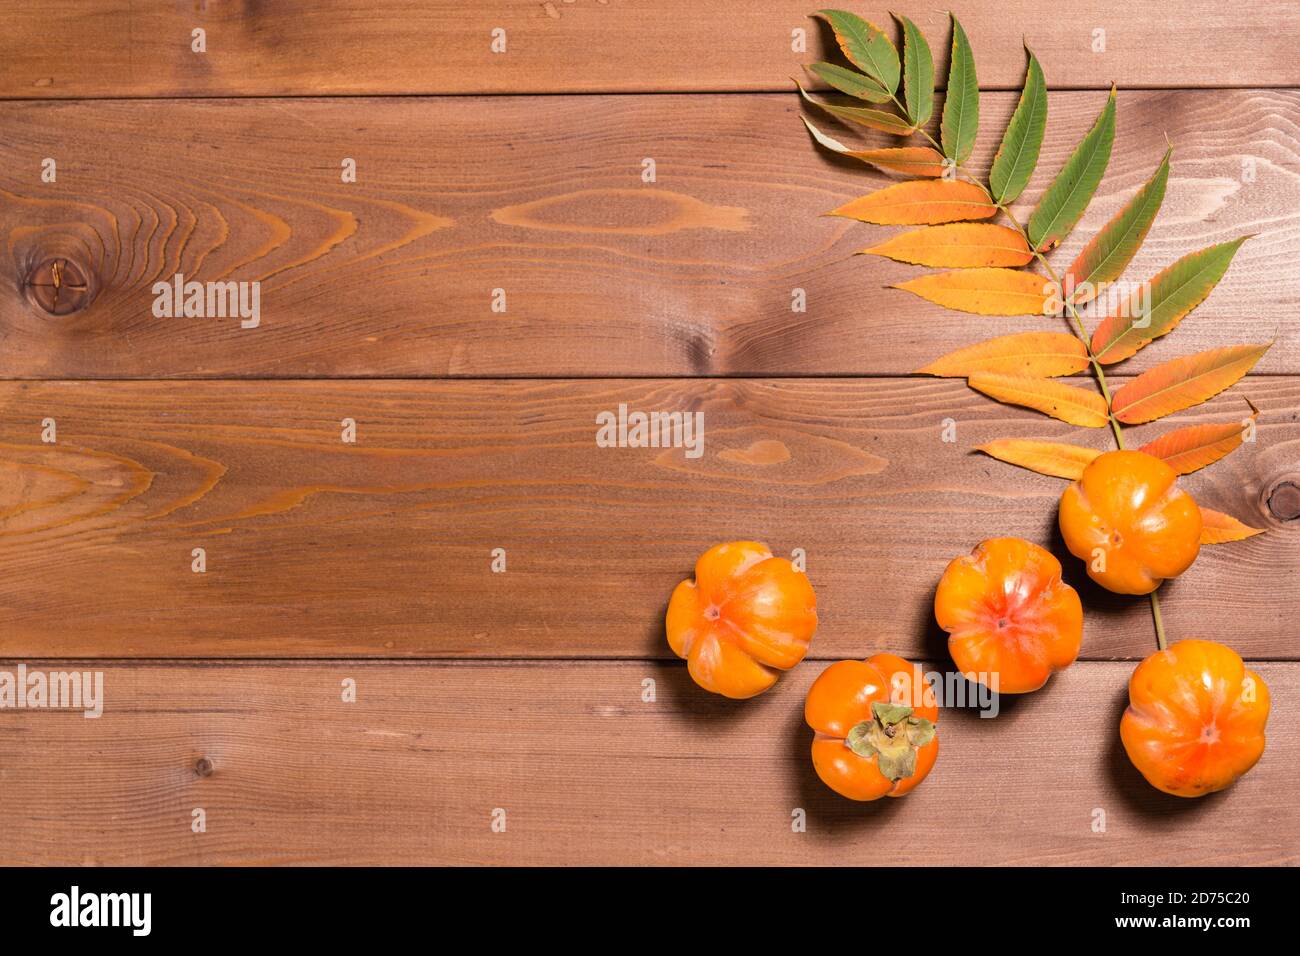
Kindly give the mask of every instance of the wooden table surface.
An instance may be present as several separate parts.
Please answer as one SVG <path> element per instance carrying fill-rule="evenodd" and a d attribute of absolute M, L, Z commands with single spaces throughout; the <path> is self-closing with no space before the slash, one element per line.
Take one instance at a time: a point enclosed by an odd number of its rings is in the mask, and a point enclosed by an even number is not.
<path fill-rule="evenodd" d="M 1035 328 L 1035 320 L 961 316 L 887 287 L 911 270 L 856 253 L 881 233 L 822 213 L 885 182 L 864 167 L 831 160 L 809 141 L 788 76 L 826 49 L 825 31 L 793 0 L 403 0 L 132 5 L 125 0 L 12 0 L 0 15 L 0 668 L 103 671 L 104 715 L 0 710 L 0 864 L 274 863 L 1294 864 L 1300 860 L 1300 598 L 1300 74 L 1298 5 L 1084 0 L 1047 15 L 1029 0 L 992 0 L 959 8 L 985 89 L 975 167 L 989 163 L 1024 73 L 1023 34 L 1051 85 L 1048 133 L 1026 210 L 1119 84 L 1117 143 L 1106 180 L 1061 255 L 1068 260 L 1151 174 L 1169 138 L 1176 146 L 1164 209 L 1129 273 L 1141 277 L 1202 246 L 1254 232 L 1214 295 L 1177 330 L 1123 365 L 1121 379 L 1193 349 L 1275 339 L 1271 352 L 1234 392 L 1177 416 L 1176 423 L 1222 421 L 1259 407 L 1258 440 L 1185 483 L 1200 501 L 1268 533 L 1212 549 L 1160 593 L 1171 638 L 1202 636 L 1234 645 L 1269 683 L 1274 703 L 1264 760 L 1228 792 L 1188 802 L 1152 790 L 1128 764 L 1116 732 L 1129 673 L 1155 645 L 1147 603 L 1100 592 L 1067 560 L 1087 613 L 1081 661 L 991 720 L 956 707 L 940 714 L 941 757 L 930 779 L 906 799 L 862 806 L 836 797 L 811 772 L 801 699 L 826 661 L 890 651 L 951 668 L 929 606 L 945 562 L 987 536 L 1019 534 L 1065 553 L 1054 524 L 1061 483 L 972 454 L 975 444 L 1010 435 L 1108 442 L 912 370 L 985 335 Z M 805 551 L 822 621 L 808 659 L 758 700 L 730 702 L 697 689 L 663 640 L 667 595 L 709 545 L 737 537 Z M 595 415 L 619 408 L 705 412 L 705 452 L 597 447 Z M 154 317 L 154 283 L 179 274 L 200 281 L 261 281 L 261 321 Z M 90 305 L 60 316 L 39 309 L 27 278 L 52 257 L 77 267 Z M 899 0 L 941 54 L 947 37 L 943 10 Z M 796 28 L 808 30 L 810 53 L 790 51 Z"/>

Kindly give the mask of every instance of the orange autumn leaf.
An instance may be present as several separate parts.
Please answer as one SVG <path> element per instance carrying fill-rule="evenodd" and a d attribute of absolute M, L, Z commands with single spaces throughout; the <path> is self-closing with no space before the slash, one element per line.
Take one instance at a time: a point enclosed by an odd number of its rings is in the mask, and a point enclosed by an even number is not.
<path fill-rule="evenodd" d="M 998 224 L 963 222 L 927 227 L 898 235 L 862 252 L 888 257 L 898 261 L 940 268 L 1013 267 L 1027 265 L 1034 257 L 1021 232 Z"/>
<path fill-rule="evenodd" d="M 951 352 L 920 369 L 918 373 L 947 377 L 965 377 L 980 372 L 990 372 L 1047 377 L 1074 374 L 1086 368 L 1089 362 L 1085 345 L 1074 335 L 1061 332 L 1028 332 L 1001 336 Z"/>
<path fill-rule="evenodd" d="M 980 446 L 975 449 L 1002 461 L 1046 475 L 1073 480 L 1080 478 L 1085 467 L 1102 452 L 1096 449 L 1063 443 L 1016 439 L 1000 439 Z"/>
<path fill-rule="evenodd" d="M 1201 403 L 1223 391 L 1243 377 L 1271 345 L 1240 345 L 1214 349 L 1166 362 L 1144 373 L 1122 387 L 1114 394 L 1111 407 L 1116 419 L 1126 424 L 1137 424 L 1151 421 Z"/>
<path fill-rule="evenodd" d="M 1139 450 L 1164 460 L 1180 475 L 1190 474 L 1223 458 L 1242 444 L 1244 433 L 1259 412 L 1252 406 L 1252 417 L 1244 422 L 1190 426 L 1176 429 L 1142 446 Z"/>
<path fill-rule="evenodd" d="M 1049 379 L 1042 379 L 1031 376 L 993 373 L 977 373 L 966 380 L 971 387 L 1002 402 L 1030 408 L 1071 424 L 1088 427 L 1104 427 L 1108 422 L 1106 404 L 1100 394 L 1090 390 L 1068 385 Z"/>
<path fill-rule="evenodd" d="M 945 158 L 930 147 L 911 147 L 855 150 L 823 132 L 805 118 L 805 125 L 817 143 L 830 151 L 874 165 L 885 170 L 921 176 L 942 176 L 945 169 Z"/>
<path fill-rule="evenodd" d="M 829 214 L 880 225 L 921 225 L 990 218 L 998 211 L 981 187 L 962 181 L 922 180 L 895 184 L 854 200 L 834 210 Z"/>
<path fill-rule="evenodd" d="M 1257 529 L 1246 525 L 1230 515 L 1202 507 L 1200 509 L 1203 522 L 1200 544 L 1217 544 L 1243 540 L 1252 536 L 1263 533 L 1263 529 Z"/>
<path fill-rule="evenodd" d="M 1094 332 L 1091 345 L 1093 354 L 1101 364 L 1112 364 L 1128 358 L 1155 339 L 1169 333 L 1208 297 L 1226 271 L 1238 249 L 1251 236 L 1242 236 L 1235 240 L 1190 253 L 1160 272 L 1104 318 Z"/>
<path fill-rule="evenodd" d="M 1054 284 L 1041 276 L 1020 270 L 992 268 L 974 268 L 956 271 L 925 275 L 900 283 L 894 286 L 950 309 L 984 315 L 1044 315 L 1050 312 L 1049 304 L 1059 302 L 1059 295 Z"/>
<path fill-rule="evenodd" d="M 845 154 L 889 171 L 924 177 L 941 177 L 945 172 L 945 158 L 931 147 L 898 147 L 868 150 L 852 151 Z"/>
<path fill-rule="evenodd" d="M 897 136 L 908 136 L 915 132 L 915 128 L 902 119 L 891 113 L 867 108 L 860 108 L 823 104 L 818 104 L 837 117 L 866 127 Z"/>

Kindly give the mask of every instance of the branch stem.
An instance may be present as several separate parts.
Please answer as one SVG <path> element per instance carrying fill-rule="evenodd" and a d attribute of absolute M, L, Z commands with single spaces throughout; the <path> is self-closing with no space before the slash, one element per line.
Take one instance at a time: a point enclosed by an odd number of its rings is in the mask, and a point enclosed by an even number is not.
<path fill-rule="evenodd" d="M 1112 411 L 1112 397 L 1103 368 L 1091 348 L 1090 339 L 1071 295 L 1066 295 L 1060 276 L 1041 251 L 1034 249 L 1027 230 L 1007 205 L 994 199 L 989 189 L 978 179 L 958 164 L 954 164 L 954 169 L 983 191 L 993 205 L 1005 215 L 1032 251 L 1033 256 L 1043 267 L 1060 292 L 1063 306 L 1073 333 L 1084 346 L 1101 394 L 1106 403 L 1107 415 L 1119 450 L 1126 448 L 1122 426 Z M 1162 651 L 1168 647 L 1159 600 L 1156 592 L 1152 591 L 1149 596 L 1158 649 Z M 917 129 L 936 150 L 943 153 L 942 147 L 925 129 Z M 894 96 L 894 102 L 907 115 L 906 111 Z"/>
<path fill-rule="evenodd" d="M 1161 652 L 1167 649 L 1167 641 L 1161 611 L 1160 603 L 1156 591 L 1152 591 L 1149 595 L 1156 635 L 1158 648 Z"/>

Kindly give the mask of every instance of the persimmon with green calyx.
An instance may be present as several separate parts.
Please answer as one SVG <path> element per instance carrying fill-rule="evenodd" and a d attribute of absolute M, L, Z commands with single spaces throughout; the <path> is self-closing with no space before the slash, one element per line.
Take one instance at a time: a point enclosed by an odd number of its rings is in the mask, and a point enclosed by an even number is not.
<path fill-rule="evenodd" d="M 960 672 L 1000 693 L 1026 693 L 1042 688 L 1052 673 L 1073 663 L 1080 651 L 1083 623 L 1082 604 L 1076 591 L 1061 579 L 1062 566 L 1053 554 L 1024 539 L 1006 537 L 984 540 L 967 555 L 956 557 L 947 567 L 935 592 L 934 611 L 939 626 L 949 634 L 949 651 Z"/>
<path fill-rule="evenodd" d="M 847 660 L 832 664 L 815 680 L 805 700 L 805 720 L 814 731 L 811 754 L 813 765 L 820 779 L 835 792 L 856 801 L 871 801 L 884 796 L 899 797 L 914 789 L 930 772 L 938 756 L 937 700 L 920 667 L 892 654 L 879 654 L 865 661 Z"/>
<path fill-rule="evenodd" d="M 1247 668 L 1238 653 L 1214 641 L 1186 639 L 1148 657 L 1135 670 L 1129 681 L 1129 704 L 1121 719 L 1120 735 L 1129 759 L 1150 784 L 1165 793 L 1192 798 L 1227 788 L 1256 764 L 1265 749 L 1265 729 L 1270 707 L 1269 690 L 1261 677 Z"/>
<path fill-rule="evenodd" d="M 1139 595 L 1152 592 L 1165 580 L 1187 571 L 1199 553 L 1203 519 L 1194 498 L 1176 485 L 1177 474 L 1167 462 L 1143 452 L 1126 450 L 1103 453 L 1086 466 L 1080 478 L 1064 490 L 1059 507 L 1059 526 L 1069 552 L 1086 562 L 1088 575 L 1100 585 L 1116 593 Z"/>
<path fill-rule="evenodd" d="M 674 589 L 666 615 L 667 640 L 676 655 L 687 660 L 690 677 L 706 690 L 736 699 L 751 698 L 773 686 L 780 672 L 794 667 L 806 654 L 817 625 L 816 596 L 807 576 L 784 558 L 774 557 L 766 545 L 750 541 L 737 541 L 713 547 L 697 560 L 694 580 L 684 580 Z"/>

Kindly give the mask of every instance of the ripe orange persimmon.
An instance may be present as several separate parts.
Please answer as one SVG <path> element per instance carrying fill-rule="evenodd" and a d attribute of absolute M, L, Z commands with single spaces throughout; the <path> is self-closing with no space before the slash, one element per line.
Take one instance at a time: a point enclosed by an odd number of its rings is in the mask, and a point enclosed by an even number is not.
<path fill-rule="evenodd" d="M 809 690 L 805 704 L 805 719 L 815 732 L 812 747 L 812 759 L 817 775 L 832 789 L 851 800 L 870 801 L 884 796 L 899 797 L 910 791 L 926 777 L 937 759 L 938 743 L 935 725 L 939 712 L 932 688 L 926 682 L 920 667 L 892 654 L 879 654 L 865 661 L 846 660 L 835 663 L 824 670 Z"/>
<path fill-rule="evenodd" d="M 815 593 L 805 573 L 795 570 L 789 560 L 775 557 L 764 544 L 742 541 L 714 546 L 696 561 L 695 579 L 682 581 L 674 590 L 666 615 L 667 639 L 675 654 L 687 660 L 690 676 L 704 689 L 733 698 L 749 698 L 774 685 L 779 672 L 794 667 L 805 655 L 817 624 Z"/>
<path fill-rule="evenodd" d="M 1054 671 L 1070 665 L 1078 656 L 1082 637 L 1082 606 L 1076 590 L 1061 580 L 1061 564 L 1049 551 L 1020 538 L 993 538 L 978 544 L 970 554 L 958 557 L 948 564 L 935 593 L 934 606 L 937 622 L 949 635 L 949 651 L 959 671 L 1001 693 L 1023 693 L 1040 689 Z"/>
<path fill-rule="evenodd" d="M 1086 562 L 1090 578 L 1117 594 L 1145 594 L 1155 590 L 1164 579 L 1179 575 L 1191 565 L 1199 552 L 1203 516 L 1191 496 L 1176 486 L 1176 472 L 1165 461 L 1140 451 L 1117 451 L 1099 455 L 1084 470 L 1081 477 L 1066 489 L 1060 501 L 1059 522 L 1064 541 L 1072 554 Z"/>
<path fill-rule="evenodd" d="M 1146 658 L 1135 670 L 1129 682 L 1129 705 L 1120 722 L 1121 739 L 1130 759 L 1150 784 L 1167 793 L 1184 797 L 1196 797 L 1224 789 L 1254 766 L 1263 753 L 1270 700 L 1267 685 L 1257 674 L 1247 669 L 1237 652 L 1217 642 L 1191 639 L 1181 641 Z"/>

